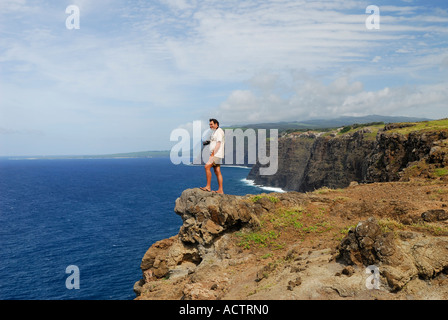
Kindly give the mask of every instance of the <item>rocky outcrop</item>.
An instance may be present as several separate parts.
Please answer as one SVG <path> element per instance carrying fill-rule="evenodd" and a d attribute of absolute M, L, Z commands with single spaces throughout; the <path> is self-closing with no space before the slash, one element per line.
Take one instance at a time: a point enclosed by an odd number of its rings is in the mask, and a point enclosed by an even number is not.
<path fill-rule="evenodd" d="M 436 184 L 429 182 L 427 186 L 411 183 L 384 183 L 352 186 L 344 190 L 309 193 L 292 192 L 242 196 L 224 195 L 193 189 L 185 190 L 175 202 L 175 212 L 182 217 L 183 224 L 177 235 L 154 243 L 147 251 L 141 261 L 142 278 L 133 285 L 138 299 L 287 299 L 409 299 L 448 299 L 448 214 L 445 203 L 448 199 L 448 186 L 441 180 Z M 366 287 L 366 270 L 377 270 L 381 285 L 373 289 Z M 408 200 L 397 208 L 397 195 Z M 350 229 L 341 237 L 341 232 L 351 225 Z"/>
<path fill-rule="evenodd" d="M 185 190 L 176 201 L 174 211 L 181 216 L 183 223 L 177 235 L 157 242 L 151 246 L 142 259 L 141 267 L 143 274 L 142 280 L 135 285 L 137 293 L 142 284 L 166 277 L 173 277 L 185 275 L 191 272 L 208 256 L 219 258 L 227 255 L 223 238 L 226 234 L 246 228 L 257 228 L 260 223 L 258 216 L 275 208 L 275 204 L 265 197 L 261 197 L 254 201 L 251 195 L 245 196 L 240 196 L 212 193 L 196 188 Z M 297 204 L 301 196 L 293 193 L 280 195 L 279 201 L 290 206 Z"/>
<path fill-rule="evenodd" d="M 189 274 L 209 255 L 218 256 L 226 253 L 220 247 L 220 239 L 228 232 L 241 229 L 245 227 L 256 227 L 259 223 L 257 216 L 261 211 L 265 210 L 261 204 L 256 204 L 245 197 L 230 195 L 223 195 L 195 189 L 186 189 L 176 201 L 174 211 L 181 216 L 183 223 L 177 235 L 157 242 L 146 252 L 142 260 L 141 267 L 143 275 L 142 279 L 133 288 L 138 294 L 144 284 L 159 279 L 167 277 L 173 278 Z"/>
<path fill-rule="evenodd" d="M 375 146 L 370 154 L 365 161 L 366 171 L 362 181 L 365 182 L 376 182 L 397 181 L 401 179 L 403 175 L 403 170 L 410 166 L 422 161 L 426 164 L 432 164 L 436 166 L 443 167 L 448 164 L 448 155 L 445 148 L 440 145 L 445 145 L 448 135 L 448 131 L 411 132 L 407 135 L 385 130 L 379 132 L 377 136 Z"/>
<path fill-rule="evenodd" d="M 429 174 L 427 169 L 442 168 L 448 165 L 448 130 L 416 131 L 405 134 L 393 131 L 413 124 L 390 124 L 379 130 L 377 134 L 369 128 L 363 128 L 352 133 L 340 134 L 332 133 L 312 135 L 308 134 L 294 135 L 288 135 L 279 139 L 279 147 L 278 154 L 279 160 L 277 173 L 270 176 L 263 176 L 259 174 L 259 164 L 254 165 L 247 178 L 259 185 L 278 187 L 291 191 L 309 192 L 322 187 L 337 188 L 345 188 L 353 181 L 361 183 L 386 182 L 402 180 L 409 177 L 410 169 L 420 165 L 419 174 Z"/>
<path fill-rule="evenodd" d="M 339 253 L 338 258 L 343 262 L 350 265 L 356 264 L 363 266 L 374 265 L 385 279 L 392 291 L 402 290 L 404 286 L 412 280 L 417 278 L 428 279 L 432 279 L 444 270 L 448 270 L 448 238 L 444 237 L 430 238 L 420 233 L 406 231 L 400 232 L 396 235 L 392 232 L 382 232 L 375 218 L 369 218 L 368 220 L 359 222 L 355 228 L 349 232 L 338 247 Z"/>
<path fill-rule="evenodd" d="M 208 246 L 212 244 L 213 240 L 230 230 L 234 229 L 238 229 L 248 224 L 256 225 L 257 221 L 256 212 L 257 208 L 249 201 L 244 201 L 243 197 L 231 195 L 221 195 L 196 189 L 188 189 L 183 192 L 176 202 L 174 211 L 182 217 L 183 223 L 179 232 L 179 239 L 184 243 L 195 245 Z"/>

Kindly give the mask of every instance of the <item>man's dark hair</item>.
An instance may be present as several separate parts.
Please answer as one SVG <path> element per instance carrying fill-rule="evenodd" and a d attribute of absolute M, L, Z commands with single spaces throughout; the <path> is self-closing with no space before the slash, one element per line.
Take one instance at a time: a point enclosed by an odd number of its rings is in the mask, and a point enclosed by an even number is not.
<path fill-rule="evenodd" d="M 218 120 L 214 119 L 209 119 L 209 122 L 212 122 L 218 125 L 219 128 L 219 124 Z"/>

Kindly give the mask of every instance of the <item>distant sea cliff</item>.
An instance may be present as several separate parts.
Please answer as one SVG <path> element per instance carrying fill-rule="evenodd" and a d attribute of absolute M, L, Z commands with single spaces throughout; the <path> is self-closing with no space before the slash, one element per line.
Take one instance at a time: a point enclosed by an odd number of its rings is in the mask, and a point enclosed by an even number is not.
<path fill-rule="evenodd" d="M 422 175 L 427 175 L 447 165 L 448 158 L 443 148 L 448 137 L 448 119 L 410 123 L 398 123 L 383 125 L 361 125 L 357 127 L 347 126 L 334 131 L 326 132 L 306 132 L 288 133 L 279 139 L 278 162 L 278 172 L 273 175 L 259 175 L 260 164 L 255 164 L 247 177 L 259 185 L 277 187 L 289 191 L 308 192 L 322 187 L 337 188 L 345 188 L 352 182 L 364 183 L 397 181 L 417 172 Z"/>

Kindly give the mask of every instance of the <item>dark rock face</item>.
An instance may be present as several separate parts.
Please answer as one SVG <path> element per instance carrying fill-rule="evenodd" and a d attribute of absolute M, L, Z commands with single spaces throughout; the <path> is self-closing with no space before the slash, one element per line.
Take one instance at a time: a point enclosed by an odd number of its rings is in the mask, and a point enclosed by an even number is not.
<path fill-rule="evenodd" d="M 341 188 L 349 186 L 350 182 L 355 181 L 362 181 L 365 170 L 365 166 L 364 162 L 366 158 L 370 154 L 375 142 L 364 138 L 365 131 L 361 130 L 351 134 L 336 138 L 328 137 L 317 138 L 311 150 L 311 154 L 305 170 L 301 185 L 297 191 L 303 192 L 315 190 L 325 186 L 331 188 Z"/>
<path fill-rule="evenodd" d="M 254 165 L 247 179 L 254 180 L 256 184 L 281 188 L 290 191 L 308 192 L 326 186 L 330 188 L 337 188 L 346 187 L 353 181 L 361 181 L 365 172 L 365 158 L 371 153 L 375 142 L 364 138 L 364 134 L 369 130 L 365 129 L 354 133 L 337 137 L 333 136 L 320 136 L 305 134 L 279 139 L 279 145 L 278 156 L 279 160 L 277 173 L 270 176 L 263 176 L 259 174 L 259 164 Z"/>
<path fill-rule="evenodd" d="M 346 237 L 342 240 L 338 247 L 338 254 L 337 259 L 341 262 L 350 265 L 358 265 L 363 266 L 373 265 L 378 267 L 380 273 L 385 279 L 392 290 L 401 290 L 409 281 L 418 277 L 425 279 L 430 279 L 448 268 L 448 239 L 445 237 L 435 237 L 431 239 L 422 234 L 410 232 L 403 232 L 395 236 L 393 232 L 383 233 L 380 228 L 376 219 L 370 217 L 368 220 L 359 222 L 355 229 L 350 231 Z"/>
<path fill-rule="evenodd" d="M 247 179 L 254 180 L 256 184 L 282 188 L 288 190 L 292 190 L 296 191 L 300 190 L 308 162 L 311 155 L 311 149 L 315 141 L 315 136 L 306 136 L 298 138 L 291 137 L 279 139 L 278 146 L 278 170 L 276 174 L 272 175 L 260 175 L 259 172 L 260 164 L 258 163 L 254 165 Z"/>
<path fill-rule="evenodd" d="M 364 128 L 353 133 L 341 135 L 315 135 L 303 134 L 296 136 L 289 136 L 279 139 L 279 147 L 278 154 L 279 160 L 277 173 L 269 176 L 263 176 L 259 174 L 259 164 L 254 165 L 247 178 L 253 180 L 256 184 L 282 188 L 288 191 L 308 192 L 322 187 L 337 188 L 345 188 L 353 181 L 363 183 L 399 181 L 402 177 L 403 170 L 419 161 L 423 161 L 436 167 L 444 167 L 448 165 L 447 139 L 448 131 L 420 132 L 412 132 L 406 135 L 387 130 L 396 129 L 391 125 L 387 125 L 380 131 L 373 140 L 369 128 Z"/>
<path fill-rule="evenodd" d="M 438 149 L 432 149 L 441 141 L 445 140 L 448 136 L 446 131 L 428 132 L 423 133 L 415 132 L 411 132 L 407 136 L 397 133 L 384 131 L 378 133 L 375 146 L 371 153 L 366 160 L 365 165 L 367 169 L 362 182 L 386 182 L 397 181 L 401 178 L 400 174 L 402 170 L 412 163 L 425 159 L 429 163 L 439 164 L 441 166 L 445 166 L 448 160 L 448 156 L 440 153 Z"/>

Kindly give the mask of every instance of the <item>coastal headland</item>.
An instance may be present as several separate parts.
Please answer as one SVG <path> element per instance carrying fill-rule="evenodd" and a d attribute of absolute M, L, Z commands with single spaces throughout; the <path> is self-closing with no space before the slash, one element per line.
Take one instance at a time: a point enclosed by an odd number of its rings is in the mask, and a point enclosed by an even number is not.
<path fill-rule="evenodd" d="M 288 139 L 299 142 L 286 144 L 280 153 L 279 175 L 272 186 L 280 186 L 280 180 L 300 191 L 239 196 L 228 194 L 221 195 L 196 189 L 186 189 L 176 201 L 174 210 L 184 222 L 176 236 L 153 243 L 141 261 L 142 278 L 135 283 L 136 299 L 234 300 L 355 299 L 448 299 L 448 155 L 448 119 L 418 123 L 352 128 L 324 134 L 307 133 L 289 134 L 280 139 L 279 146 Z M 300 175 L 300 181 L 294 180 L 294 174 L 290 174 L 290 181 L 284 180 L 285 172 L 301 167 L 295 174 Z M 306 146 L 311 151 L 301 158 L 298 145 Z M 307 144 L 299 139 L 309 139 Z M 292 161 L 283 161 L 289 156 Z"/>

